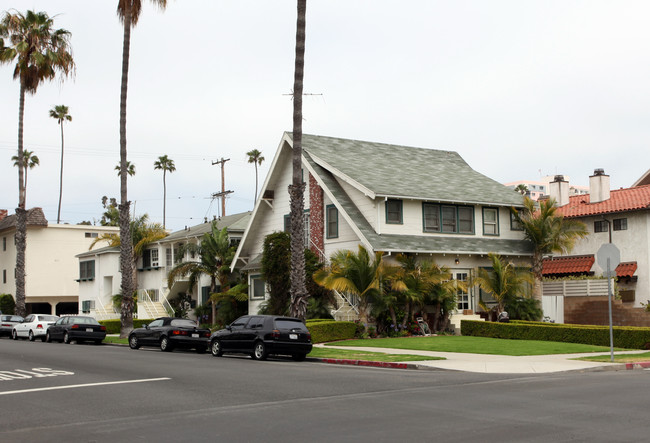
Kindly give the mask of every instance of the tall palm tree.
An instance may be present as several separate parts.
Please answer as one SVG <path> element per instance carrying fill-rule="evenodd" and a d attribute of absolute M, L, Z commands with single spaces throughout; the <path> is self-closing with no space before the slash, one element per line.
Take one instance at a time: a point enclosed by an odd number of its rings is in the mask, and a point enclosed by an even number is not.
<path fill-rule="evenodd" d="M 61 132 L 61 152 L 60 175 L 60 187 L 58 208 L 57 217 L 57 224 L 60 224 L 60 219 L 62 196 L 63 172 L 64 146 L 64 136 L 63 125 L 64 121 L 72 121 L 72 118 L 69 114 L 69 110 L 68 106 L 62 105 L 58 105 L 49 111 L 50 117 L 56 119 L 60 126 Z"/>
<path fill-rule="evenodd" d="M 25 195 L 27 188 L 27 175 L 28 169 L 32 169 L 39 165 L 40 165 L 40 159 L 32 152 L 34 151 L 23 150 L 23 157 L 24 179 L 24 183 Z M 17 154 L 11 158 L 14 162 L 14 166 L 20 167 Z"/>
<path fill-rule="evenodd" d="M 304 193 L 305 185 L 302 180 L 302 105 L 304 66 L 305 36 L 306 22 L 306 0 L 297 0 L 297 17 L 293 98 L 293 135 L 292 170 L 292 183 L 289 187 L 291 220 L 291 292 L 290 312 L 292 316 L 305 319 L 309 295 L 306 289 L 305 279 L 304 236 Z"/>
<path fill-rule="evenodd" d="M 120 105 L 120 202 L 119 206 L 120 216 L 120 237 L 125 238 L 130 238 L 130 203 L 127 196 L 127 166 L 126 119 L 126 113 L 130 48 L 131 29 L 136 26 L 142 10 L 142 0 L 118 0 L 117 14 L 123 25 L 123 48 Z M 129 242 L 123 242 L 120 247 L 121 273 L 121 289 L 123 294 L 132 294 L 135 290 L 135 283 L 133 279 L 133 245 Z M 133 328 L 133 303 L 129 297 L 124 297 L 121 310 L 121 335 L 126 337 Z M 167 0 L 150 0 L 162 9 L 166 8 Z"/>
<path fill-rule="evenodd" d="M 497 303 L 497 315 L 504 311 L 505 304 L 519 296 L 523 296 L 528 285 L 532 284 L 534 279 L 532 273 L 526 269 L 516 266 L 511 262 L 506 262 L 497 254 L 489 253 L 488 257 L 491 263 L 491 269 L 479 268 L 477 277 L 475 281 L 484 291 L 488 292 Z M 484 310 L 488 311 L 486 306 L 482 304 Z"/>
<path fill-rule="evenodd" d="M 265 159 L 262 154 L 258 149 L 254 149 L 246 153 L 248 157 L 248 163 L 253 163 L 255 166 L 255 176 L 256 180 L 255 191 L 255 195 L 254 202 L 258 201 L 257 200 L 258 184 L 258 165 L 262 166 L 261 165 Z"/>
<path fill-rule="evenodd" d="M 556 203 L 554 199 L 542 201 L 537 209 L 534 200 L 524 196 L 524 207 L 520 209 L 510 208 L 514 218 L 524 231 L 525 238 L 533 244 L 532 271 L 535 278 L 532 297 L 541 302 L 542 298 L 542 265 L 544 256 L 553 253 L 567 253 L 572 250 L 577 240 L 588 235 L 586 227 L 582 222 L 571 219 L 565 219 L 562 215 L 558 215 Z"/>
<path fill-rule="evenodd" d="M 189 278 L 189 291 L 193 290 L 201 275 L 207 275 L 210 279 L 210 294 L 216 293 L 217 281 L 221 286 L 221 291 L 226 292 L 229 288 L 228 279 L 230 272 L 230 265 L 234 256 L 235 248 L 231 246 L 226 227 L 219 231 L 216 221 L 212 221 L 211 232 L 205 234 L 202 238 L 198 250 L 199 261 L 182 262 L 175 266 L 168 274 L 168 288 L 172 288 L 174 282 L 180 278 L 186 276 Z M 216 312 L 216 303 L 221 298 L 217 297 L 211 297 L 212 307 L 212 321 L 215 322 Z"/>
<path fill-rule="evenodd" d="M 372 259 L 366 248 L 360 245 L 357 253 L 347 250 L 339 250 L 331 256 L 331 264 L 314 273 L 313 278 L 315 282 L 327 289 L 349 293 L 359 298 L 359 310 L 361 322 L 368 323 L 368 306 L 380 293 L 380 287 L 386 271 L 386 267 L 382 259 L 382 253 L 378 251 Z"/>
<path fill-rule="evenodd" d="M 25 93 L 35 94 L 40 84 L 53 79 L 58 75 L 62 79 L 74 73 L 75 66 L 69 43 L 71 33 L 64 29 L 53 29 L 54 20 L 44 12 L 35 12 L 28 10 L 24 15 L 18 11 L 5 13 L 0 22 L 0 64 L 16 62 L 13 77 L 20 82 L 18 136 L 18 167 L 19 201 L 16 210 L 17 221 L 16 226 L 16 314 L 25 316 L 25 262 L 26 240 L 26 193 L 24 183 L 23 140 Z M 9 44 L 5 45 L 5 38 Z"/>
<path fill-rule="evenodd" d="M 129 161 L 127 161 L 126 170 L 127 174 L 130 176 L 134 176 L 136 172 L 135 167 L 136 166 Z M 121 168 L 121 164 L 118 163 L 115 167 L 114 170 L 118 171 L 117 172 L 118 177 L 122 176 L 121 175 L 122 170 Z"/>
<path fill-rule="evenodd" d="M 163 207 L 163 227 L 167 226 L 166 225 L 166 172 L 173 173 L 176 169 L 173 159 L 169 159 L 167 155 L 163 155 L 158 158 L 158 160 L 154 162 L 154 170 L 163 170 L 163 186 L 164 190 Z"/>

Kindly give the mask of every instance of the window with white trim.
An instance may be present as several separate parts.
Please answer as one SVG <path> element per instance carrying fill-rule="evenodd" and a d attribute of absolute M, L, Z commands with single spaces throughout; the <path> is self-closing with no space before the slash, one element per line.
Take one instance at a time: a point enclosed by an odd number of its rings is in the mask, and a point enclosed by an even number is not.
<path fill-rule="evenodd" d="M 338 209 L 333 205 L 327 205 L 326 210 L 326 238 L 330 239 L 331 238 L 338 238 Z"/>
<path fill-rule="evenodd" d="M 498 212 L 498 208 L 483 208 L 483 234 L 486 235 L 499 236 L 498 220 L 499 222 Z"/>

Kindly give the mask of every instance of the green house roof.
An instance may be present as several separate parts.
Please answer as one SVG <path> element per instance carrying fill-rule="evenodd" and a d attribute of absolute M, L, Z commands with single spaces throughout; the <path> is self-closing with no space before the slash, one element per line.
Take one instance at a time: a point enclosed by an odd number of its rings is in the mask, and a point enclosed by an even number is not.
<path fill-rule="evenodd" d="M 303 150 L 309 154 L 315 162 L 342 179 L 353 183 L 379 197 L 410 198 L 420 200 L 505 206 L 521 206 L 524 198 L 518 193 L 474 170 L 455 152 L 402 146 L 304 134 L 303 139 Z"/>

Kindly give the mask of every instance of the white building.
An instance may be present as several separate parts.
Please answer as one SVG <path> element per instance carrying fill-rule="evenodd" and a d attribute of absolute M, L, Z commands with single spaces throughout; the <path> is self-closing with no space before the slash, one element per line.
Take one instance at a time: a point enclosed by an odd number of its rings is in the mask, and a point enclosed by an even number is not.
<path fill-rule="evenodd" d="M 323 258 L 341 249 L 356 250 L 360 243 L 371 253 L 381 251 L 388 255 L 400 253 L 412 253 L 450 268 L 455 279 L 466 280 L 477 267 L 490 265 L 486 254 L 493 252 L 524 262 L 529 262 L 532 250 L 521 231 L 511 222 L 510 207 L 522 207 L 522 196 L 474 170 L 455 152 L 416 148 L 310 135 L 303 135 L 303 176 L 307 185 L 305 195 L 306 245 Z M 288 189 L 292 174 L 292 138 L 290 133 L 284 133 L 255 207 L 252 218 L 237 252 L 235 265 L 249 272 L 249 313 L 255 313 L 266 296 L 260 261 L 265 236 L 276 231 L 286 230 L 290 211 Z M 459 294 L 458 313 L 470 313 L 478 308 L 478 290 L 472 287 L 469 292 Z"/>
<path fill-rule="evenodd" d="M 57 224 L 49 224 L 45 217 L 41 208 L 33 208 L 27 211 L 26 282 L 26 305 L 27 313 L 65 314 L 77 313 L 79 286 L 78 282 L 79 266 L 75 255 L 88 249 L 91 243 L 99 236 L 105 233 L 117 233 L 119 228 L 98 226 Z M 0 237 L 3 245 L 0 251 L 0 268 L 2 272 L 2 280 L 0 280 L 0 293 L 9 293 L 15 297 L 15 277 L 16 249 L 15 245 L 16 219 L 15 215 L 9 215 L 0 221 Z"/>

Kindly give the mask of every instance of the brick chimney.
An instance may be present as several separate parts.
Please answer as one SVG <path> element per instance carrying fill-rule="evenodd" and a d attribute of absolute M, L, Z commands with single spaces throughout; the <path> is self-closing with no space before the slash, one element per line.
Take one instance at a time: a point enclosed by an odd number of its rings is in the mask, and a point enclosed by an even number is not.
<path fill-rule="evenodd" d="M 605 174 L 603 169 L 594 169 L 594 175 L 590 176 L 589 189 L 590 187 L 590 203 L 596 203 L 608 200 L 610 197 L 610 176 Z"/>
<path fill-rule="evenodd" d="M 569 185 L 568 181 L 565 181 L 563 175 L 556 175 L 553 181 L 549 183 L 549 192 L 550 198 L 555 199 L 558 207 L 564 206 L 569 203 Z"/>
<path fill-rule="evenodd" d="M 2 221 L 8 214 L 8 210 L 4 209 L 0 209 L 0 221 Z"/>

